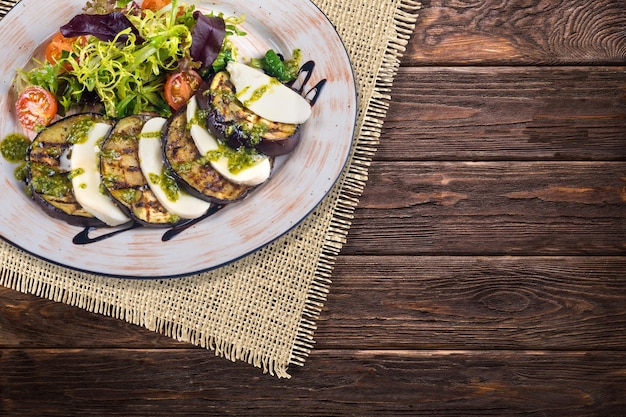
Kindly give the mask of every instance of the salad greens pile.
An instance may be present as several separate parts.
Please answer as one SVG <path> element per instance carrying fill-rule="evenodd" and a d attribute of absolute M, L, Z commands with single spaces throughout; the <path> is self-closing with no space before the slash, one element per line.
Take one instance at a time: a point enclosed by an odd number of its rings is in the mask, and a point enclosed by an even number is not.
<path fill-rule="evenodd" d="M 237 59 L 237 50 L 230 37 L 247 35 L 239 27 L 245 20 L 245 16 L 206 15 L 196 10 L 194 5 L 188 5 L 172 0 L 169 6 L 155 11 L 141 7 L 133 0 L 94 0 L 87 2 L 81 13 L 59 28 L 63 39 L 76 39 L 57 59 L 41 61 L 33 59 L 32 69 L 18 69 L 15 86 L 18 93 L 32 86 L 40 87 L 51 93 L 58 103 L 58 115 L 65 116 L 70 108 L 98 103 L 108 117 L 117 118 L 148 112 L 168 117 L 173 113 L 164 91 L 169 75 L 194 71 L 204 78 L 225 68 L 227 63 Z M 260 58 L 253 58 L 249 63 L 285 83 L 293 81 L 297 76 L 301 58 L 300 50 L 294 49 L 292 59 L 288 60 L 270 49 Z"/>
<path fill-rule="evenodd" d="M 81 41 L 73 43 L 71 53 L 65 50 L 60 59 L 55 63 L 35 61 L 37 66 L 29 70 L 19 70 L 16 84 L 18 91 L 30 85 L 40 86 L 52 93 L 60 105 L 59 112 L 62 116 L 73 106 L 87 102 L 101 102 L 108 117 L 118 117 L 145 112 L 154 112 L 167 118 L 172 111 L 164 99 L 163 90 L 167 75 L 175 71 L 186 71 L 193 69 L 207 71 L 217 71 L 237 55 L 231 42 L 227 38 L 233 35 L 246 35 L 236 27 L 245 17 L 206 16 L 196 11 L 194 6 L 179 4 L 177 0 L 171 1 L 171 6 L 157 11 L 144 10 L 131 1 L 96 0 L 87 4 L 84 10 L 90 12 L 75 16 L 69 23 L 61 27 L 61 33 L 66 37 L 82 36 Z"/>

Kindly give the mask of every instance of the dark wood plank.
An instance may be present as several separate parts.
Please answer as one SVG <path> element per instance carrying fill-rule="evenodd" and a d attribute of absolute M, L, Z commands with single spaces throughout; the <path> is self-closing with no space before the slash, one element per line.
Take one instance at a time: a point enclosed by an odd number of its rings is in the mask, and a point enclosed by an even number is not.
<path fill-rule="evenodd" d="M 626 251 L 626 164 L 622 162 L 609 163 L 543 162 L 465 162 L 374 162 L 370 170 L 370 179 L 362 198 L 350 231 L 343 254 L 412 255 L 438 254 L 459 255 L 624 255 Z"/>
<path fill-rule="evenodd" d="M 583 67 L 549 68 L 524 67 L 470 68 L 423 68 L 401 68 L 391 93 L 392 103 L 386 117 L 376 159 L 384 160 L 626 160 L 626 67 Z"/>
<path fill-rule="evenodd" d="M 438 347 L 444 349 L 571 349 L 575 350 L 626 349 L 626 310 L 626 257 L 400 257 L 396 256 L 372 257 L 339 256 L 333 279 L 333 284 L 316 332 L 316 349 L 356 348 L 361 349 L 421 349 Z M 125 322 L 0 287 L 0 348 L 40 347 L 79 348 L 187 348 L 191 346 Z"/>
<path fill-rule="evenodd" d="M 316 350 L 357 347 L 363 349 L 393 348 L 398 349 L 510 349 L 527 350 L 548 349 L 591 350 L 626 350 L 626 257 L 454 257 L 340 256 L 334 272 L 332 289 L 318 325 Z"/>
<path fill-rule="evenodd" d="M 292 370 L 293 378 L 285 381 L 262 375 L 240 363 L 231 363 L 197 350 L 5 350 L 0 353 L 0 405 L 3 416 L 93 416 L 116 415 L 185 416 L 226 415 L 249 416 L 423 416 L 514 415 L 537 416 L 599 416 L 618 415 L 625 408 L 626 356 L 623 352 L 585 352 L 431 351 L 370 351 L 348 350 L 314 352 L 306 368 Z"/>
<path fill-rule="evenodd" d="M 626 33 L 622 30 L 626 25 L 623 0 L 586 0 L 486 1 L 482 2 L 470 1 L 422 0 L 423 6 L 415 33 L 403 62 L 408 65 L 467 65 L 486 64 L 493 65 L 524 64 L 529 65 L 580 64 L 591 63 L 595 64 L 622 63 L 626 60 Z"/>
<path fill-rule="evenodd" d="M 182 343 L 139 326 L 132 325 L 124 321 L 94 313 L 72 306 L 12 290 L 4 287 L 0 287 L 0 348 L 34 348 L 43 347 L 76 348 L 98 347 L 103 348 L 120 348 L 126 346 L 136 348 L 172 348 L 181 347 L 190 348 L 190 344 Z"/>

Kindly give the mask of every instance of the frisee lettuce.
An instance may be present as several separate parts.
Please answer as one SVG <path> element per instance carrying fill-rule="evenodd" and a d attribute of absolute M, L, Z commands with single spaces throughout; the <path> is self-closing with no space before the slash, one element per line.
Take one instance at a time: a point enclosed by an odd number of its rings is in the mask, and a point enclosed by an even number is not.
<path fill-rule="evenodd" d="M 86 42 L 75 43 L 73 53 L 65 53 L 55 64 L 35 61 L 36 66 L 30 70 L 19 70 L 16 85 L 18 91 L 28 85 L 37 85 L 45 88 L 55 95 L 60 105 L 60 112 L 63 116 L 70 108 L 84 102 L 96 101 L 101 103 L 107 116 L 115 118 L 146 112 L 154 112 L 166 118 L 172 113 L 163 96 L 163 88 L 168 74 L 174 71 L 211 66 L 211 63 L 198 62 L 189 53 L 194 38 L 192 34 L 196 22 L 194 5 L 179 5 L 177 0 L 173 0 L 170 9 L 155 12 L 143 9 L 139 14 L 124 2 L 124 9 L 115 8 L 114 12 L 123 11 L 132 25 L 118 32 L 112 40 L 102 40 L 89 35 Z M 226 18 L 226 37 L 233 35 L 244 35 L 236 27 L 244 18 Z M 221 61 L 233 59 L 232 43 L 224 41 L 225 51 L 217 44 L 215 53 Z"/>

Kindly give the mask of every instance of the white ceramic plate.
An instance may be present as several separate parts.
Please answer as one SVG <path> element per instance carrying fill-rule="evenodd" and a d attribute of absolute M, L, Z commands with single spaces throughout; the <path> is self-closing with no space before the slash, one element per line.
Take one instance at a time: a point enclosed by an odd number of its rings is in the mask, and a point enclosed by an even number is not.
<path fill-rule="evenodd" d="M 272 48 L 289 56 L 294 47 L 303 49 L 304 61 L 315 60 L 315 68 L 309 86 L 323 79 L 327 81 L 311 117 L 303 127 L 302 139 L 296 150 L 281 161 L 269 181 L 244 200 L 233 204 L 167 242 L 162 241 L 163 230 L 142 228 L 129 231 L 99 242 L 86 245 L 75 245 L 72 240 L 82 229 L 51 218 L 26 196 L 21 185 L 13 176 L 14 165 L 4 160 L 0 161 L 0 236 L 12 244 L 42 259 L 77 270 L 119 277 L 149 278 L 181 276 L 212 269 L 241 258 L 261 248 L 290 230 L 307 216 L 328 193 L 341 174 L 351 149 L 357 108 L 355 83 L 351 66 L 344 46 L 327 17 L 309 0 L 282 0 L 210 1 L 195 2 L 197 9 L 221 11 L 228 15 L 246 15 L 246 23 L 242 26 L 248 35 L 238 39 L 237 44 L 243 54 L 259 55 Z M 2 42 L 2 59 L 0 63 L 0 138 L 21 130 L 15 120 L 13 108 L 15 97 L 11 87 L 16 68 L 26 66 L 30 58 L 59 28 L 82 9 L 86 0 L 59 0 L 55 1 L 23 0 L 0 21 L 0 38 Z"/>

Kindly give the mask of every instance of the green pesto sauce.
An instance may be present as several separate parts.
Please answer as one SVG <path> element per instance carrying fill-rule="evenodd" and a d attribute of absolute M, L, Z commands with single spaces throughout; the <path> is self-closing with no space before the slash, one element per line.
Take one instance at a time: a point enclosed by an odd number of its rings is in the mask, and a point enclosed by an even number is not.
<path fill-rule="evenodd" d="M 29 168 L 28 170 L 28 165 L 26 162 L 22 162 L 14 171 L 14 175 L 15 177 L 18 181 L 25 182 L 28 176 Z"/>
<path fill-rule="evenodd" d="M 204 158 L 200 158 L 198 161 L 190 162 L 186 162 L 178 164 L 173 164 L 172 168 L 177 172 L 182 173 L 187 173 L 191 171 L 195 162 L 201 164 L 199 165 L 204 165 Z"/>
<path fill-rule="evenodd" d="M 125 142 L 129 141 L 133 143 L 137 141 L 137 136 L 134 135 L 129 133 L 125 133 L 119 132 L 120 133 L 115 133 L 110 136 L 107 140 L 111 142 L 112 143 L 121 142 Z"/>
<path fill-rule="evenodd" d="M 189 130 L 193 125 L 197 125 L 201 127 L 206 129 L 207 125 L 206 121 L 208 116 L 208 111 L 204 110 L 198 109 L 195 113 L 193 117 L 189 122 L 187 126 Z"/>
<path fill-rule="evenodd" d="M 178 200 L 181 192 L 178 184 L 176 181 L 167 170 L 163 170 L 160 174 L 150 173 L 149 177 L 152 182 L 160 187 L 164 192 L 169 200 L 174 202 Z"/>
<path fill-rule="evenodd" d="M 243 146 L 236 149 L 231 148 L 224 144 L 220 143 L 219 142 L 218 149 L 207 153 L 206 157 L 211 161 L 216 161 L 223 157 L 228 158 L 228 168 L 231 173 L 236 174 L 256 164 L 262 156 L 259 152 L 252 148 L 243 147 Z"/>
<path fill-rule="evenodd" d="M 71 189 L 71 182 L 67 180 L 67 177 L 63 176 L 55 176 L 53 177 L 39 177 L 33 178 L 30 182 L 31 187 L 36 193 L 60 198 L 66 195 Z"/>
<path fill-rule="evenodd" d="M 73 144 L 77 144 L 86 142 L 88 138 L 88 133 L 95 123 L 92 119 L 84 119 L 74 124 L 71 128 L 67 139 L 69 143 Z"/>
<path fill-rule="evenodd" d="M 31 167 L 32 176 L 35 177 L 43 177 L 47 176 L 49 177 L 60 174 L 60 173 L 51 167 L 47 165 L 38 163 L 32 163 L 31 161 Z"/>
<path fill-rule="evenodd" d="M 169 220 L 168 220 L 170 224 L 175 224 L 179 222 L 182 218 L 178 215 L 172 213 L 169 218 Z"/>
<path fill-rule="evenodd" d="M 243 102 L 242 104 L 247 108 L 252 104 L 257 101 L 268 91 L 269 87 L 269 85 L 263 85 L 256 89 L 252 94 L 249 99 Z"/>
<path fill-rule="evenodd" d="M 137 195 L 138 191 L 132 188 L 126 188 L 128 189 L 121 190 L 120 197 L 121 200 L 126 203 L 126 204 L 131 205 L 137 200 Z"/>
<path fill-rule="evenodd" d="M 256 123 L 251 126 L 244 123 L 238 127 L 246 134 L 251 145 L 256 145 L 260 143 L 263 137 L 268 131 L 268 126 L 263 123 Z"/>
<path fill-rule="evenodd" d="M 246 94 L 249 91 L 250 87 L 251 86 L 246 86 L 246 87 L 237 92 L 236 96 L 237 98 L 242 96 Z M 231 98 L 232 100 L 232 95 Z"/>
<path fill-rule="evenodd" d="M 116 150 L 108 149 L 106 150 L 101 150 L 99 153 L 100 158 L 105 160 L 112 161 L 118 160 L 121 156 L 120 152 Z"/>
<path fill-rule="evenodd" d="M 148 139 L 149 138 L 160 138 L 161 136 L 161 132 L 157 131 L 152 131 L 154 132 L 142 132 L 140 135 L 140 139 L 144 138 Z"/>
<path fill-rule="evenodd" d="M 77 169 L 70 171 L 68 175 L 68 178 L 71 180 L 76 177 L 84 173 L 85 172 L 83 168 L 77 168 Z"/>
<path fill-rule="evenodd" d="M 287 70 L 292 76 L 294 78 L 298 75 L 299 69 L 301 65 L 302 57 L 302 49 L 297 48 L 292 51 L 292 59 L 284 61 L 285 66 Z"/>
<path fill-rule="evenodd" d="M 31 177 L 30 184 L 33 190 L 39 194 L 49 195 L 58 198 L 65 196 L 70 191 L 72 187 L 71 181 L 67 173 L 58 172 L 50 167 L 42 164 L 31 164 Z"/>
<path fill-rule="evenodd" d="M 231 124 L 225 128 L 225 132 L 226 136 L 230 136 L 236 133 L 237 129 L 244 133 L 251 147 L 260 143 L 263 137 L 268 130 L 268 125 L 261 123 L 257 123 L 252 125 L 246 122 L 241 122 L 237 123 Z"/>
<path fill-rule="evenodd" d="M 221 95 L 224 102 L 229 103 L 235 102 L 237 99 L 237 97 L 232 89 L 225 88 L 225 89 L 216 90 L 215 95 L 216 93 L 221 94 Z"/>
<path fill-rule="evenodd" d="M 102 175 L 102 180 L 101 184 L 110 189 L 115 188 L 114 186 L 117 180 L 117 175 L 107 174 L 106 175 Z"/>
<path fill-rule="evenodd" d="M 0 144 L 0 151 L 3 157 L 8 161 L 14 163 L 25 161 L 27 152 L 30 145 L 30 141 L 25 135 L 14 133 L 6 136 Z"/>
<path fill-rule="evenodd" d="M 63 152 L 63 148 L 59 146 L 47 146 L 45 150 L 46 154 L 54 158 L 60 157 L 61 156 Z"/>
<path fill-rule="evenodd" d="M 249 99 L 243 102 L 244 107 L 249 108 L 249 106 L 263 97 L 267 92 L 271 91 L 273 86 L 280 84 L 280 81 L 274 78 L 270 78 L 269 84 L 263 85 L 254 90 L 252 94 Z M 240 96 L 244 93 L 246 89 L 240 94 L 237 95 Z"/>

